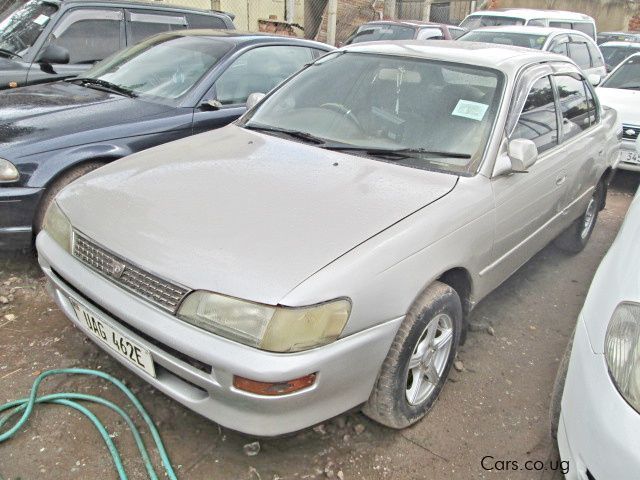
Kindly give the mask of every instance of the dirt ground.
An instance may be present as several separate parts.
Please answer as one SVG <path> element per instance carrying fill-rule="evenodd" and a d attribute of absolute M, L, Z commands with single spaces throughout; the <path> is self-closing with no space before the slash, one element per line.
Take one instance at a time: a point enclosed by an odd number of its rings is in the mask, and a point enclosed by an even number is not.
<path fill-rule="evenodd" d="M 43 278 L 32 255 L 11 254 L 0 258 L 0 402 L 26 397 L 36 374 L 52 368 L 73 367 L 100 369 L 126 381 L 148 409 L 158 425 L 180 479 L 258 480 L 332 478 L 357 479 L 560 479 L 561 475 L 548 468 L 556 453 L 548 432 L 548 405 L 556 370 L 596 268 L 616 235 L 640 177 L 622 173 L 615 179 L 589 245 L 582 253 L 571 257 L 549 245 L 473 310 L 471 322 L 485 326 L 472 332 L 458 355 L 463 371 L 453 371 L 437 404 L 425 420 L 401 432 L 380 427 L 359 413 L 350 413 L 292 436 L 274 439 L 258 439 L 261 447 L 257 456 L 247 456 L 242 446 L 257 440 L 220 427 L 191 412 L 144 383 L 95 346 L 62 315 L 45 291 Z M 0 444 L 0 479 L 108 479 L 117 477 L 105 446 L 92 425 L 78 414 L 58 405 L 38 408 L 25 428 L 15 438 Z M 130 478 L 148 478 L 127 427 L 110 412 L 98 407 L 93 409 L 103 419 L 123 455 Z M 115 388 L 93 378 L 55 377 L 44 384 L 42 392 L 73 391 L 98 394 L 124 405 L 124 400 Z M 487 466 L 501 460 L 548 462 L 546 472 L 485 470 L 480 463 L 485 456 L 495 457 Z"/>

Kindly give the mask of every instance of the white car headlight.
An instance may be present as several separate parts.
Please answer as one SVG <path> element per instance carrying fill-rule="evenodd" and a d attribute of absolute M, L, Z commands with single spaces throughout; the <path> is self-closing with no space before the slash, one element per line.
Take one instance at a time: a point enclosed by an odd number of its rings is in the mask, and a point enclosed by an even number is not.
<path fill-rule="evenodd" d="M 14 182 L 18 180 L 20 176 L 18 171 L 14 164 L 5 159 L 0 158 L 0 183 L 5 182 Z"/>
<path fill-rule="evenodd" d="M 605 338 L 605 356 L 611 377 L 622 395 L 633 408 L 640 412 L 640 305 L 626 302 L 618 305 L 611 318 Z"/>
<path fill-rule="evenodd" d="M 72 227 L 70 222 L 54 201 L 50 205 L 45 214 L 44 225 L 44 230 L 61 246 L 68 252 L 71 252 Z"/>
<path fill-rule="evenodd" d="M 345 326 L 350 315 L 351 305 L 349 300 L 340 299 L 308 307 L 295 308 L 263 305 L 204 291 L 196 291 L 187 297 L 178 311 L 178 317 L 191 324 L 208 331 L 253 347 L 275 352 L 293 352 L 305 350 L 329 343 L 337 339 Z"/>

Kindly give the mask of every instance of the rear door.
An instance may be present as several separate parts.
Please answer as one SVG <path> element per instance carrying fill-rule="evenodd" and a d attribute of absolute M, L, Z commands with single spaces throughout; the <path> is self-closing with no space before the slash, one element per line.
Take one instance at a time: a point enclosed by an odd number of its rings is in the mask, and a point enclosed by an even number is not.
<path fill-rule="evenodd" d="M 188 24 L 186 14 L 178 12 L 169 12 L 155 11 L 147 9 L 126 9 L 126 37 L 128 46 L 136 44 L 151 36 L 161 33 L 184 29 L 188 28 Z"/>
<path fill-rule="evenodd" d="M 116 52 L 124 47 L 124 13 L 122 9 L 110 8 L 74 8 L 64 13 L 57 21 L 48 38 L 42 46 L 34 62 L 29 69 L 28 78 L 28 83 L 37 83 L 75 76 L 87 70 L 97 62 Z M 62 64 L 46 65 L 38 62 L 38 58 L 48 45 L 56 45 L 65 48 L 69 53 L 69 64 Z"/>
<path fill-rule="evenodd" d="M 247 98 L 252 93 L 267 93 L 278 85 L 284 80 L 317 57 L 319 51 L 307 47 L 291 45 L 267 45 L 255 47 L 243 52 L 234 59 L 218 77 L 210 90 L 202 100 L 201 106 L 196 109 L 194 116 L 194 134 L 223 126 L 235 120 L 245 112 Z"/>

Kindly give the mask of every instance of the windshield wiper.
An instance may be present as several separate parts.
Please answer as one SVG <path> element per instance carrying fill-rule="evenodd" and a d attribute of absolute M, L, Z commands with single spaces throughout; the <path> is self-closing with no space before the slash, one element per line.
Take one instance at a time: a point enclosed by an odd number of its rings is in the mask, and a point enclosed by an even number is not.
<path fill-rule="evenodd" d="M 351 151 L 360 152 L 369 155 L 389 158 L 390 157 L 400 159 L 411 157 L 434 157 L 449 158 L 470 159 L 472 155 L 464 153 L 454 152 L 437 151 L 420 148 L 400 148 L 396 149 L 363 147 L 357 146 L 328 145 L 324 147 L 329 150 L 342 151 Z"/>
<path fill-rule="evenodd" d="M 314 144 L 322 146 L 326 143 L 326 140 L 306 132 L 289 129 L 282 128 L 263 125 L 257 125 L 245 124 L 244 128 L 251 130 L 261 131 L 264 132 L 279 133 L 295 138 L 307 141 Z"/>
<path fill-rule="evenodd" d="M 3 48 L 0 48 L 0 53 L 12 58 L 22 58 L 19 54 Z"/>
<path fill-rule="evenodd" d="M 129 89 L 113 83 L 100 79 L 85 77 L 78 77 L 67 80 L 70 82 L 78 82 L 84 85 L 93 85 L 98 86 L 105 90 L 122 95 L 131 97 L 133 98 L 138 96 L 136 93 Z"/>

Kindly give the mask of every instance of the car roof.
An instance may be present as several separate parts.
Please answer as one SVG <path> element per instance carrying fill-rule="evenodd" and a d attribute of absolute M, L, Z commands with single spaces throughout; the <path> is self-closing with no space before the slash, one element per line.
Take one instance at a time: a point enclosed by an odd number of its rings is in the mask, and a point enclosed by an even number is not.
<path fill-rule="evenodd" d="M 566 34 L 579 35 L 592 39 L 588 35 L 576 30 L 553 27 L 527 26 L 495 26 L 493 27 L 483 27 L 473 31 L 499 32 L 528 34 L 549 36 L 555 34 Z"/>
<path fill-rule="evenodd" d="M 626 48 L 640 48 L 640 42 L 615 41 L 610 41 L 612 42 L 606 42 L 600 45 L 600 48 L 607 46 L 609 47 Z"/>
<path fill-rule="evenodd" d="M 84 6 L 89 5 L 103 5 L 107 4 L 111 5 L 134 6 L 132 7 L 152 8 L 158 10 L 176 11 L 187 12 L 192 12 L 201 14 L 218 15 L 222 14 L 228 16 L 232 21 L 235 15 L 223 11 L 215 10 L 201 9 L 192 7 L 174 4 L 154 2 L 155 1 L 131 0 L 44 0 L 48 3 L 54 3 L 60 5 L 64 4 L 65 5 L 75 4 Z"/>
<path fill-rule="evenodd" d="M 550 10 L 538 9 L 502 8 L 504 9 L 482 10 L 471 13 L 470 16 L 483 15 L 509 17 L 516 17 L 528 20 L 542 18 L 573 20 L 586 20 L 593 21 L 593 18 L 587 15 L 579 13 L 559 10 Z"/>
<path fill-rule="evenodd" d="M 359 53 L 401 56 L 445 61 L 494 68 L 509 74 L 514 74 L 522 67 L 534 63 L 554 61 L 558 61 L 571 64 L 567 57 L 552 53 L 527 48 L 476 42 L 464 42 L 449 40 L 425 41 L 407 40 L 399 41 L 388 41 L 366 42 L 345 46 L 338 51 Z"/>
<path fill-rule="evenodd" d="M 427 26 L 436 26 L 438 27 L 443 26 L 450 26 L 442 23 L 431 22 L 416 20 L 378 20 L 364 23 L 362 26 L 369 25 L 402 25 L 418 27 Z"/>
<path fill-rule="evenodd" d="M 234 30 L 202 29 L 185 29 L 171 32 L 161 33 L 160 35 L 173 38 L 191 36 L 206 37 L 214 39 L 221 39 L 238 45 L 243 44 L 247 44 L 270 43 L 277 42 L 310 47 L 332 52 L 335 48 L 327 44 L 302 38 L 285 36 L 266 33 L 246 32 Z"/>

